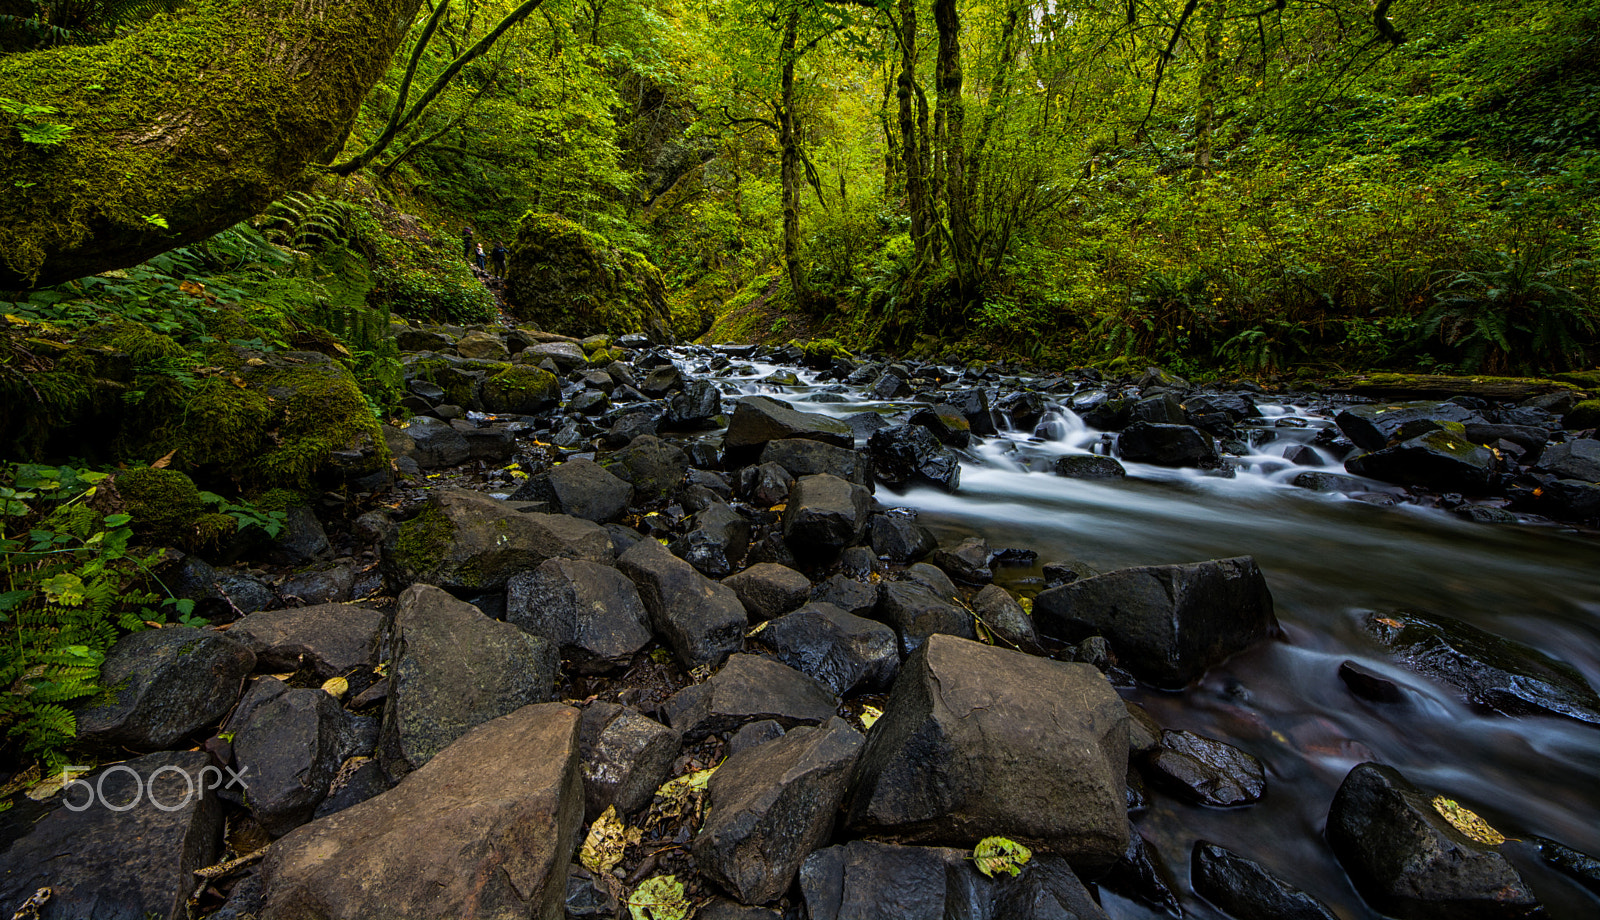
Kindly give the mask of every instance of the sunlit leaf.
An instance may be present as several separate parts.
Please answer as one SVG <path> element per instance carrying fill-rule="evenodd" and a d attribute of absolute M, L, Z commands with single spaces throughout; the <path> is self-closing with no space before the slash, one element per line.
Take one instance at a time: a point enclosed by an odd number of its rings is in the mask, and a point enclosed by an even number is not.
<path fill-rule="evenodd" d="M 646 880 L 639 885 L 627 901 L 632 920 L 686 920 L 691 909 L 683 884 L 674 875 L 660 875 Z"/>
<path fill-rule="evenodd" d="M 998 872 L 1003 871 L 1013 876 L 1020 874 L 1022 866 L 1032 858 L 1031 850 L 1024 845 L 1003 837 L 989 837 L 980 841 L 974 850 L 973 856 L 976 866 L 985 876 L 992 877 Z"/>

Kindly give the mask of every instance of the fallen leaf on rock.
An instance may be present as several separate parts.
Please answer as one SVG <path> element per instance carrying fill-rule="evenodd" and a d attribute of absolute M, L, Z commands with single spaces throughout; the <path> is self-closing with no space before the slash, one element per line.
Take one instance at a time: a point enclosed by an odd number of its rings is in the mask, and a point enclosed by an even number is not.
<path fill-rule="evenodd" d="M 987 877 L 993 877 L 996 872 L 1004 871 L 1013 876 L 1020 874 L 1022 866 L 1030 860 L 1032 855 L 1031 850 L 1024 845 L 1003 837 L 989 837 L 980 841 L 973 851 L 973 858 L 979 871 Z"/>
<path fill-rule="evenodd" d="M 691 908 L 682 883 L 674 875 L 660 875 L 646 880 L 637 887 L 627 902 L 632 920 L 686 920 Z"/>
<path fill-rule="evenodd" d="M 1497 846 L 1505 842 L 1507 838 L 1492 827 L 1478 815 L 1455 801 L 1442 796 L 1436 796 L 1432 801 L 1433 807 L 1460 832 L 1471 839 L 1480 843 Z"/>
<path fill-rule="evenodd" d="M 619 819 L 614 806 L 609 806 L 601 816 L 594 821 L 580 850 L 580 863 L 597 876 L 606 876 L 622 860 L 625 850 L 629 845 L 638 843 L 641 833 L 638 829 L 630 829 Z"/>

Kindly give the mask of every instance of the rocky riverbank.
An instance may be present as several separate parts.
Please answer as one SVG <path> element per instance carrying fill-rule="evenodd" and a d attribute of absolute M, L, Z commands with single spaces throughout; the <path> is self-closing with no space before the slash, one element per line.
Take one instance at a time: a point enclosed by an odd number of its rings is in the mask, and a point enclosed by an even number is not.
<path fill-rule="evenodd" d="M 1279 459 L 1294 484 L 1376 503 L 1434 505 L 1480 522 L 1593 524 L 1600 510 L 1596 403 L 1569 389 L 1527 394 L 1515 404 L 1474 397 L 1383 404 L 1308 395 L 1336 424 L 1263 413 L 1260 387 L 1198 388 L 1154 370 L 1137 380 L 1108 380 L 1091 371 L 1049 378 L 852 358 L 829 349 L 663 351 L 639 337 L 571 339 L 530 331 L 401 328 L 411 421 L 383 428 L 394 484 L 374 478 L 290 513 L 288 529 L 248 567 L 173 553 L 168 579 L 219 627 L 150 630 L 125 637 L 104 668 L 116 702 L 79 712 L 80 733 L 106 760 L 133 755 L 10 824 L 0 863 L 0 910 L 49 889 L 38 917 L 544 917 L 869 918 L 1178 916 L 1331 917 L 1347 899 L 1196 836 L 1189 852 L 1157 852 L 1136 821 L 1157 798 L 1198 809 L 1249 809 L 1273 793 L 1274 766 L 1226 739 L 1166 727 L 1126 697 L 1133 687 L 1179 690 L 1236 654 L 1285 639 L 1268 580 L 1250 556 L 1099 572 L 1069 560 L 1044 559 L 1040 583 L 1023 592 L 994 583 L 996 569 L 1030 557 L 1030 546 L 995 547 L 974 534 L 942 543 L 895 499 L 907 487 L 957 491 L 983 440 L 1008 438 L 1010 462 L 1067 477 L 1116 478 L 1135 465 L 1235 476 L 1263 443 L 1294 440 Z M 1404 917 L 1523 917 L 1600 907 L 1600 862 L 1556 841 L 1511 841 L 1444 793 L 1375 762 L 1352 767 L 1326 812 L 1326 844 L 1369 912 Z M 1600 725 L 1600 699 L 1573 666 L 1445 616 L 1376 612 L 1366 626 L 1400 671 L 1483 712 Z M 1407 684 L 1352 661 L 1338 671 L 1353 706 L 1402 700 Z M 1016 441 L 1054 438 L 1067 411 L 1104 447 L 1045 456 Z M 803 411 L 782 398 L 806 373 L 814 409 L 863 393 L 886 406 L 842 415 Z M 1013 873 L 972 855 L 997 836 L 1032 851 Z M 201 796 L 184 794 L 206 768 L 241 782 Z"/>

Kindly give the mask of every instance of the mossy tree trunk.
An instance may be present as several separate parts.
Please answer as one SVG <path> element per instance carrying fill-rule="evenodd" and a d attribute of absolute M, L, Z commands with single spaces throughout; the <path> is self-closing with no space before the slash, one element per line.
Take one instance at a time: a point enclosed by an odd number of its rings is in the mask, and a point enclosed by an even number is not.
<path fill-rule="evenodd" d="M 137 263 L 156 254 L 209 236 L 259 211 L 290 190 L 305 186 L 336 152 L 366 93 L 387 67 L 421 0 L 199 0 L 190 14 L 158 19 L 134 34 L 106 45 L 57 49 L 0 58 L 0 97 L 57 109 L 33 121 L 71 127 L 62 144 L 24 143 L 17 116 L 0 117 L 0 289 L 31 289 Z"/>

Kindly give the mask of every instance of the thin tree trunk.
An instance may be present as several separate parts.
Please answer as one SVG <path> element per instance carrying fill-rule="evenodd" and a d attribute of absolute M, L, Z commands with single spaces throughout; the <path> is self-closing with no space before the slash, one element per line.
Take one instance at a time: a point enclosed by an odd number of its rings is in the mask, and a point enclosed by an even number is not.
<path fill-rule="evenodd" d="M 965 106 L 962 96 L 963 75 L 959 34 L 960 22 L 955 0 L 934 0 L 934 14 L 939 43 L 936 65 L 936 84 L 938 109 L 942 122 L 940 154 L 945 202 L 949 225 L 951 257 L 964 287 L 969 289 L 974 280 L 973 249 L 973 233 L 967 188 L 964 137 Z"/>
<path fill-rule="evenodd" d="M 799 250 L 799 175 L 801 159 L 793 109 L 794 101 L 794 74 L 800 12 L 799 3 L 792 3 L 786 19 L 780 47 L 781 97 L 778 115 L 781 156 L 780 173 L 781 186 L 784 264 L 796 305 L 804 309 L 809 302 Z"/>
<path fill-rule="evenodd" d="M 1202 61 L 1197 88 L 1195 161 L 1197 174 L 1209 175 L 1212 167 L 1214 134 L 1216 125 L 1216 106 L 1221 93 L 1222 71 L 1221 38 L 1227 9 L 1225 0 L 1213 0 L 1205 6 L 1205 26 L 1202 38 Z"/>
<path fill-rule="evenodd" d="M 920 106 L 916 84 L 916 0 L 899 0 L 901 67 L 897 82 L 897 94 L 901 148 L 904 159 L 904 173 L 911 234 L 915 258 L 919 265 L 925 262 L 929 253 L 930 225 L 925 178 L 925 162 L 921 141 L 926 135 L 926 106 Z"/>

